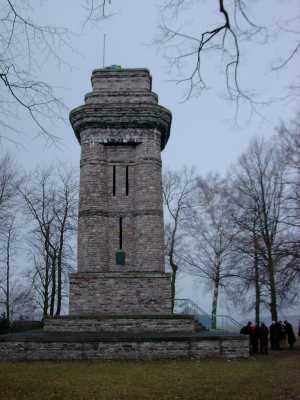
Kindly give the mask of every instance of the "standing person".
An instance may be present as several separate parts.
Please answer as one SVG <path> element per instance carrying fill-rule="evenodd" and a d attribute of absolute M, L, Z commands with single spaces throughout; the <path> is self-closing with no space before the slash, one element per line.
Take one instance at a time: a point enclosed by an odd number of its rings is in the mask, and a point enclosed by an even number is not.
<path fill-rule="evenodd" d="M 275 338 L 274 340 L 275 334 L 275 329 L 276 329 L 275 325 L 275 321 L 272 321 L 272 322 L 269 328 L 270 336 L 270 344 L 271 350 L 275 350 Z"/>
<path fill-rule="evenodd" d="M 252 322 L 250 321 L 246 324 L 248 325 L 243 326 L 240 331 L 241 334 L 250 334 L 250 328 L 252 324 Z"/>
<path fill-rule="evenodd" d="M 251 356 L 252 352 L 252 345 L 250 337 L 250 333 L 252 322 L 250 321 L 248 321 L 247 325 L 246 325 L 241 328 L 240 333 L 241 334 L 249 335 L 249 353 Z"/>
<path fill-rule="evenodd" d="M 269 330 L 265 324 L 263 323 L 262 322 L 259 328 L 259 334 L 260 352 L 262 354 L 268 354 L 268 340 Z"/>
<path fill-rule="evenodd" d="M 277 337 L 276 335 L 277 339 L 276 344 L 277 350 L 281 350 L 281 344 L 282 328 L 282 324 L 278 321 L 276 322 L 277 332 Z"/>
<path fill-rule="evenodd" d="M 274 350 L 280 350 L 280 332 L 281 328 L 279 323 L 275 321 L 272 321 L 272 323 L 269 328 L 270 334 L 270 339 L 271 349 Z"/>
<path fill-rule="evenodd" d="M 298 330 L 298 335 L 300 338 L 300 321 L 299 319 Z"/>
<path fill-rule="evenodd" d="M 283 347 L 285 346 L 286 342 L 286 331 L 284 323 L 281 321 L 279 321 L 280 329 L 280 346 Z"/>
<path fill-rule="evenodd" d="M 250 321 L 240 330 L 241 335 L 242 334 L 246 334 L 249 335 L 249 351 L 250 355 L 252 355 L 258 353 L 258 341 L 259 335 L 258 328 L 255 324 Z"/>
<path fill-rule="evenodd" d="M 296 339 L 292 325 L 286 320 L 284 322 L 287 335 L 288 341 L 288 342 L 290 349 L 293 349 L 294 345 L 294 344 L 296 341 Z"/>
<path fill-rule="evenodd" d="M 251 324 L 249 328 L 250 342 L 250 354 L 253 354 L 251 355 L 258 353 L 259 332 L 259 329 L 257 325 L 255 324 Z"/>

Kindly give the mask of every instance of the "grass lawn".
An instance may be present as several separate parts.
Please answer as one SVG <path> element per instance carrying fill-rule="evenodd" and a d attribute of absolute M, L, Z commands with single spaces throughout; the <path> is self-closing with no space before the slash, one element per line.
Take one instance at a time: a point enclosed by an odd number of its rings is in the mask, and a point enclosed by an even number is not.
<path fill-rule="evenodd" d="M 86 400 L 100 399 L 107 400 L 121 400 L 125 399 L 136 400 L 149 399 L 162 400 L 193 399 L 206 400 L 241 399 L 254 400 L 258 399 L 269 400 L 300 400 L 300 347 L 293 351 L 285 350 L 265 356 L 259 356 L 245 360 L 229 361 L 225 360 L 177 361 L 145 361 L 141 362 L 129 361 L 63 362 L 38 362 L 0 363 L 0 400 L 20 399 L 41 400 L 51 399 Z"/>

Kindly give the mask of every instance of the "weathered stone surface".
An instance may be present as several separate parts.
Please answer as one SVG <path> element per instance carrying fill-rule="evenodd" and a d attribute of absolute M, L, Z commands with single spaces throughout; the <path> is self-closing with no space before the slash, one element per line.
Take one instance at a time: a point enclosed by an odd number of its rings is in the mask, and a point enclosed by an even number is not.
<path fill-rule="evenodd" d="M 77 314 L 117 313 L 115 314 L 125 313 L 129 314 L 136 313 L 148 314 L 159 313 L 164 313 L 166 314 L 171 312 L 170 301 L 170 294 L 169 275 L 157 273 L 141 273 L 137 272 L 125 273 L 112 272 L 110 273 L 82 273 L 72 274 L 70 278 L 70 307 L 69 311 L 70 315 Z"/>
<path fill-rule="evenodd" d="M 122 359 L 167 359 L 190 358 L 199 359 L 212 357 L 235 358 L 248 357 L 249 353 L 249 346 L 247 338 L 236 336 L 178 336 L 172 335 L 166 336 L 158 335 L 134 337 L 127 336 L 98 338 L 100 337 L 87 335 L 83 336 L 74 336 L 66 334 L 62 336 L 50 336 L 30 338 L 25 339 L 16 335 L 14 340 L 4 339 L 0 337 L 0 361 L 11 360 L 78 360 L 82 359 L 89 360 Z"/>
<path fill-rule="evenodd" d="M 72 274 L 70 280 L 70 314 L 115 313 L 170 313 L 171 309 L 170 275 L 164 273 L 164 237 L 161 183 L 161 150 L 168 140 L 171 121 L 171 112 L 157 104 L 157 95 L 151 92 L 151 77 L 147 69 L 126 69 L 120 70 L 104 69 L 93 71 L 92 78 L 93 92 L 86 95 L 84 105 L 73 110 L 70 114 L 70 120 L 81 145 L 81 162 L 78 249 L 78 273 Z M 116 261 L 116 253 L 121 246 L 125 254 L 125 265 L 118 265 Z"/>
<path fill-rule="evenodd" d="M 175 332 L 183 332 L 190 333 L 195 331 L 199 327 L 192 316 L 186 316 L 182 315 L 174 316 L 170 315 L 147 315 L 143 316 L 123 315 L 106 315 L 87 317 L 72 316 L 57 318 L 46 319 L 44 322 L 44 332 L 102 332 L 131 333 L 162 332 L 166 333 Z"/>
<path fill-rule="evenodd" d="M 114 92 L 129 92 L 151 92 L 152 88 L 152 78 L 148 69 L 142 68 L 135 68 L 133 69 L 124 69 L 120 70 L 106 69 L 97 69 L 93 70 L 91 79 L 93 90 L 103 92 L 107 91 Z"/>

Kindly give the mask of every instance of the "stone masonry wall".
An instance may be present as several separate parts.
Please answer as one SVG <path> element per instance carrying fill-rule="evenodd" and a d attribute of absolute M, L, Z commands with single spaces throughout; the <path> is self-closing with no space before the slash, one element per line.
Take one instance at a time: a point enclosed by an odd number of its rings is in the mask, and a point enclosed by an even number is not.
<path fill-rule="evenodd" d="M 120 317 L 114 318 L 109 317 L 89 318 L 74 318 L 70 317 L 66 318 L 60 318 L 46 319 L 44 322 L 44 331 L 47 332 L 110 332 L 115 332 L 119 333 L 123 332 L 127 333 L 164 332 L 195 332 L 196 326 L 194 319 L 190 316 L 190 318 L 154 318 L 142 318 L 128 317 L 124 318 Z"/>
<path fill-rule="evenodd" d="M 220 338 L 213 340 L 209 338 L 203 338 L 200 340 L 179 339 L 157 340 L 125 340 L 94 340 L 76 341 L 72 340 L 42 341 L 0 341 L 0 361 L 39 360 L 78 360 L 82 359 L 87 360 L 122 359 L 166 359 L 191 358 L 195 359 L 212 358 L 245 358 L 249 356 L 249 345 L 247 340 L 238 338 L 232 338 Z"/>
<path fill-rule="evenodd" d="M 168 274 L 164 274 L 164 240 L 163 211 L 161 187 L 161 152 L 168 140 L 172 114 L 166 109 L 158 104 L 158 96 L 151 92 L 152 80 L 148 70 L 142 69 L 112 70 L 112 69 L 93 70 L 92 79 L 93 91 L 85 96 L 85 104 L 73 110 L 69 116 L 75 133 L 81 145 L 81 161 L 78 241 L 78 274 L 72 274 L 70 281 L 70 314 L 95 313 L 171 313 L 170 279 Z M 121 248 L 125 255 L 125 265 L 117 265 L 116 252 Z"/>
<path fill-rule="evenodd" d="M 145 135 L 144 131 L 143 142 L 136 145 L 107 145 L 89 142 L 82 145 L 80 201 L 78 244 L 78 271 L 99 272 L 116 271 L 116 252 L 119 248 L 119 218 L 123 217 L 123 249 L 126 255 L 126 263 L 122 271 L 151 271 L 164 272 L 164 241 L 162 208 L 160 143 L 155 134 Z M 126 195 L 126 166 L 128 170 L 128 195 Z M 115 172 L 115 194 L 113 190 L 113 168 Z"/>
<path fill-rule="evenodd" d="M 166 314 L 171 313 L 171 305 L 170 274 L 148 273 L 115 273 L 79 273 L 71 274 L 70 279 L 70 302 L 69 311 L 70 315 L 95 314 L 104 313 L 109 314 L 111 313 L 120 314 L 124 313 L 129 314 L 141 313 L 139 314 L 153 314 L 157 313 Z M 122 265 L 119 269 L 122 270 Z"/>

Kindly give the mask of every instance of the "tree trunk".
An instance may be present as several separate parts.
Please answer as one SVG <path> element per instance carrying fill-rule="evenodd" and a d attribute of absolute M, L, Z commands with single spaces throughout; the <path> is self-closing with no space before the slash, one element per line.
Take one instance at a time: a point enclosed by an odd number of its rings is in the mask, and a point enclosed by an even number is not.
<path fill-rule="evenodd" d="M 61 311 L 62 295 L 62 263 L 63 257 L 64 243 L 64 239 L 65 227 L 67 219 L 68 213 L 68 207 L 66 207 L 60 229 L 60 237 L 58 253 L 57 258 L 57 304 L 56 315 L 60 315 Z"/>
<path fill-rule="evenodd" d="M 46 262 L 45 275 L 44 284 L 43 303 L 43 318 L 47 317 L 48 313 L 48 309 L 49 305 L 48 300 L 49 302 L 49 258 L 47 254 L 46 255 Z"/>
<path fill-rule="evenodd" d="M 171 266 L 172 270 L 171 281 L 171 312 L 174 313 L 175 300 L 176 288 L 176 279 L 178 267 L 172 262 Z"/>
<path fill-rule="evenodd" d="M 220 275 L 220 267 L 219 262 L 216 266 L 215 278 L 214 283 L 213 297 L 212 301 L 212 305 L 211 324 L 211 328 L 213 329 L 217 329 L 217 313 L 218 297 L 219 293 Z"/>
<path fill-rule="evenodd" d="M 273 321 L 278 321 L 277 302 L 276 284 L 275 281 L 274 270 L 272 254 L 269 251 L 268 257 L 269 255 L 268 262 L 269 281 L 270 283 L 270 307 L 271 317 Z"/>
<path fill-rule="evenodd" d="M 46 227 L 44 240 L 45 262 L 45 271 L 44 288 L 43 309 L 43 318 L 47 317 L 48 313 L 49 305 L 49 287 L 50 279 L 49 278 L 50 266 L 49 243 L 50 230 L 48 225 Z"/>
<path fill-rule="evenodd" d="M 176 234 L 178 225 L 178 211 L 179 213 L 178 209 L 176 215 L 175 219 L 174 228 L 172 233 L 170 249 L 169 254 L 169 262 L 172 270 L 171 285 L 171 312 L 174 313 L 175 300 L 176 290 L 176 279 L 178 267 L 174 261 L 174 256 L 175 246 Z"/>
<path fill-rule="evenodd" d="M 216 329 L 217 327 L 217 307 L 219 290 L 219 286 L 217 282 L 215 282 L 215 284 L 213 292 L 212 308 L 211 321 L 211 327 L 212 329 Z"/>
<path fill-rule="evenodd" d="M 56 291 L 56 256 L 54 253 L 51 258 L 51 281 L 52 283 L 51 288 L 50 307 L 50 316 L 54 316 L 55 303 Z"/>
<path fill-rule="evenodd" d="M 260 321 L 260 287 L 258 270 L 258 266 L 256 263 L 255 268 L 255 320 L 257 325 L 259 325 Z"/>
<path fill-rule="evenodd" d="M 8 321 L 8 324 L 10 324 L 11 315 L 10 314 L 10 247 L 11 233 L 9 229 L 7 241 L 6 256 L 6 317 Z"/>
<path fill-rule="evenodd" d="M 57 316 L 60 315 L 61 311 L 62 295 L 62 257 L 63 245 L 63 241 L 62 241 L 57 259 L 57 303 L 56 314 Z"/>
<path fill-rule="evenodd" d="M 261 301 L 260 284 L 259 262 L 258 255 L 258 250 L 257 241 L 255 237 L 254 242 L 254 269 L 255 289 L 255 320 L 257 325 L 259 325 L 260 321 L 260 305 Z"/>
<path fill-rule="evenodd" d="M 57 273 L 57 304 L 56 311 L 55 315 L 60 315 L 61 311 L 62 293 L 62 274 L 61 265 L 59 266 L 58 264 Z"/>

